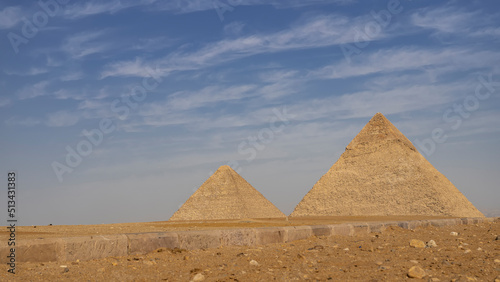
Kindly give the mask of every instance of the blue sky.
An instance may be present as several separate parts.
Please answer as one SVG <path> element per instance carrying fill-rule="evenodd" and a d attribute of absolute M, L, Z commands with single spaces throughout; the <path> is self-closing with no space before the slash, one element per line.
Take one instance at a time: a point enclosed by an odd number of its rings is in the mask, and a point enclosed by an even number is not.
<path fill-rule="evenodd" d="M 46 224 L 83 224 L 167 220 L 190 195 L 221 165 L 229 164 L 287 215 L 339 156 L 347 145 L 376 112 L 382 112 L 416 145 L 420 152 L 482 211 L 499 210 L 500 124 L 500 4 L 496 1 L 323 1 L 201 0 L 167 1 L 69 1 L 41 0 L 42 6 L 36 2 L 3 1 L 0 5 L 0 115 L 1 145 L 0 180 L 5 183 L 8 170 L 18 172 L 18 215 L 21 225 Z M 7 194 L 2 188 L 0 208 L 5 211 Z"/>

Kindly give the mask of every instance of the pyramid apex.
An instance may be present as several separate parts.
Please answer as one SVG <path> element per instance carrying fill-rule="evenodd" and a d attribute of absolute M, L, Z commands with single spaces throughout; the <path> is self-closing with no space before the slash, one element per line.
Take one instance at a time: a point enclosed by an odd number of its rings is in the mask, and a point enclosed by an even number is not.
<path fill-rule="evenodd" d="M 382 113 L 378 112 L 372 117 L 371 121 L 372 120 L 381 119 L 385 120 L 389 121 L 388 120 Z"/>
<path fill-rule="evenodd" d="M 219 167 L 218 170 L 231 170 L 233 169 L 229 166 L 227 165 L 223 165 Z"/>
<path fill-rule="evenodd" d="M 224 166 L 221 166 L 217 169 L 216 174 L 217 172 L 220 173 L 231 173 L 235 172 L 231 167 L 227 165 L 222 165 Z"/>
<path fill-rule="evenodd" d="M 398 143 L 403 143 L 413 151 L 416 151 L 416 149 L 410 141 L 381 113 L 377 112 L 370 120 L 349 144 L 346 149 L 352 149 L 359 146 L 364 147 L 368 149 L 374 149 L 382 143 L 390 143 L 395 140 Z"/>

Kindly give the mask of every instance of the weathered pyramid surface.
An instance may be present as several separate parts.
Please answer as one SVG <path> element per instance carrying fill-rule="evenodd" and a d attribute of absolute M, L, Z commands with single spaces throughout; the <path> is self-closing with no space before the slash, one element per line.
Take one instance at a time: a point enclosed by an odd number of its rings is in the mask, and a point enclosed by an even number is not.
<path fill-rule="evenodd" d="M 296 207 L 290 216 L 327 216 L 416 215 L 470 217 L 483 217 L 482 213 L 478 211 L 454 185 L 422 156 L 408 139 L 388 120 L 381 113 L 377 113 L 350 143 L 339 159 L 330 169 L 313 187 Z"/>
<path fill-rule="evenodd" d="M 170 220 L 174 221 L 183 220 L 207 220 L 230 219 L 259 218 L 276 218 L 285 217 L 285 215 L 259 192 L 229 166 L 222 166 L 209 178 L 201 186 L 173 215 Z"/>

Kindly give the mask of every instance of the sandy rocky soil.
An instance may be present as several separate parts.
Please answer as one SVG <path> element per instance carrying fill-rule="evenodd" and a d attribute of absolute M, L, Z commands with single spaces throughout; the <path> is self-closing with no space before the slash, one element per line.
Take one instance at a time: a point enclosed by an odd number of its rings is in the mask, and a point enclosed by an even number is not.
<path fill-rule="evenodd" d="M 124 257 L 113 257 L 89 261 L 33 263 L 18 263 L 16 275 L 7 273 L 7 267 L 3 266 L 4 271 L 0 272 L 0 281 L 195 281 L 290 281 L 294 280 L 321 281 L 401 281 L 421 278 L 425 281 L 500 281 L 500 221 L 489 223 L 441 227 L 430 227 L 408 230 L 390 226 L 385 232 L 353 236 L 312 237 L 308 239 L 287 243 L 253 247 L 237 246 L 202 250 L 160 249 L 149 254 Z"/>

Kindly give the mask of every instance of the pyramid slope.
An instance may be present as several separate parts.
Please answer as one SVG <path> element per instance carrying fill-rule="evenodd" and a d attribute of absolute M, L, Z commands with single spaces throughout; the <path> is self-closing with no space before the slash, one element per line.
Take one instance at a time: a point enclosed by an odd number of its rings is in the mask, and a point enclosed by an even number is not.
<path fill-rule="evenodd" d="M 290 216 L 343 216 L 418 215 L 468 217 L 483 217 L 484 215 L 476 209 L 456 187 L 421 155 L 407 138 L 388 120 L 382 114 L 377 113 L 350 143 L 339 159 L 330 169 L 313 187 L 296 207 Z"/>
<path fill-rule="evenodd" d="M 173 215 L 170 220 L 174 221 L 187 220 L 207 220 L 230 219 L 259 218 L 276 218 L 285 217 L 285 215 L 237 173 L 228 166 L 221 166 L 212 176 L 203 183 L 200 187 Z"/>

